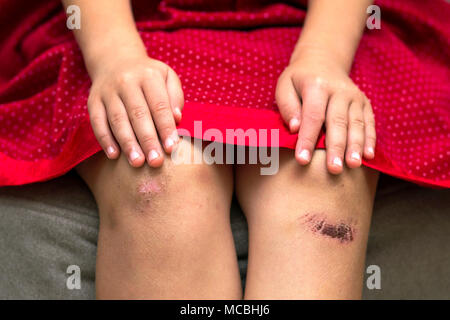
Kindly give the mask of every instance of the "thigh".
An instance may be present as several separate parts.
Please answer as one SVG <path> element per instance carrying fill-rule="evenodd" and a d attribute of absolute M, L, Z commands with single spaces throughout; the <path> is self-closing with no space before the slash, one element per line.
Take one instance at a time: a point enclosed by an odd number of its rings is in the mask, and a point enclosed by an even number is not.
<path fill-rule="evenodd" d="M 229 220 L 233 181 L 232 168 L 228 166 L 196 164 L 186 160 L 179 164 L 167 156 L 163 166 L 156 169 L 145 165 L 140 168 L 132 168 L 124 156 L 115 161 L 107 160 L 103 154 L 99 154 L 78 166 L 77 170 L 90 187 L 98 204 L 100 217 L 100 228 L 98 244 L 96 285 L 99 298 L 241 298 L 240 281 L 235 250 Z M 188 158 L 202 152 L 202 148 L 182 139 L 178 147 L 178 156 Z"/>
<path fill-rule="evenodd" d="M 245 298 L 357 298 L 361 295 L 364 261 L 374 196 L 378 175 L 375 171 L 367 168 L 350 169 L 346 168 L 342 174 L 338 175 L 329 174 L 326 167 L 325 150 L 317 150 L 310 165 L 303 167 L 297 164 L 292 151 L 281 149 L 279 173 L 271 176 L 260 176 L 258 166 L 243 165 L 236 169 L 236 192 L 249 224 L 249 262 Z"/>

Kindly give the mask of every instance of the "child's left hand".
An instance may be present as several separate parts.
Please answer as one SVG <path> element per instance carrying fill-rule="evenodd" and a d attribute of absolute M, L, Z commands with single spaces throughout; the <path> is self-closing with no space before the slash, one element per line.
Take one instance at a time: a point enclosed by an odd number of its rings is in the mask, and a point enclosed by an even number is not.
<path fill-rule="evenodd" d="M 279 79 L 276 90 L 276 100 L 282 117 L 293 133 L 298 131 L 298 138 L 295 155 L 298 162 L 303 165 L 309 164 L 321 129 L 324 123 L 326 127 L 326 139 L 327 165 L 329 172 L 335 174 L 342 173 L 344 160 L 348 167 L 353 168 L 361 166 L 361 158 L 373 159 L 376 139 L 374 116 L 370 102 L 363 92 L 356 86 L 350 78 L 345 68 L 338 63 L 336 57 L 322 50 L 305 50 L 291 59 L 290 65 L 284 70 Z"/>

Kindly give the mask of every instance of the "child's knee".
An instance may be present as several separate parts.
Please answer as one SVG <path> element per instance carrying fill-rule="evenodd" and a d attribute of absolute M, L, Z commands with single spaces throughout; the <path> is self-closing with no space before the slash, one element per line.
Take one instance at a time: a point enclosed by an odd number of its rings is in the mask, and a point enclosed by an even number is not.
<path fill-rule="evenodd" d="M 126 167 L 115 173 L 119 176 L 114 180 L 117 184 L 109 202 L 109 210 L 104 210 L 104 220 L 113 225 L 150 225 L 154 226 L 159 225 L 167 227 L 198 229 L 203 228 L 202 223 L 214 219 L 213 211 L 215 202 L 221 203 L 225 197 L 220 191 L 219 184 L 213 180 L 217 178 L 211 168 L 204 165 L 176 165 L 168 161 L 159 169 L 141 167 L 137 169 Z"/>
<path fill-rule="evenodd" d="M 306 213 L 299 216 L 299 217 L 295 223 L 298 228 L 307 233 L 320 239 L 326 239 L 344 244 L 353 242 L 357 236 L 358 221 L 357 219 L 343 216 L 341 217 L 333 215 L 328 215 L 325 213 Z"/>
<path fill-rule="evenodd" d="M 121 237 L 128 237 L 126 233 L 133 233 L 136 240 L 145 243 L 147 239 L 151 241 L 156 238 L 160 240 L 167 238 L 167 241 L 178 239 L 185 241 L 190 237 L 192 233 L 197 233 L 202 226 L 203 219 L 198 219 L 200 214 L 194 207 L 191 211 L 191 218 L 186 213 L 187 211 L 181 205 L 177 191 L 177 182 L 173 183 L 173 177 L 168 173 L 163 171 L 159 174 L 154 176 L 144 175 L 130 180 L 123 184 L 122 191 L 116 195 L 115 204 L 108 212 L 103 212 L 101 219 L 105 227 L 116 236 Z"/>
<path fill-rule="evenodd" d="M 123 227 L 130 226 L 134 224 L 143 224 L 147 220 L 152 218 L 161 217 L 164 213 L 166 199 L 170 197 L 171 192 L 169 186 L 171 177 L 167 172 L 161 171 L 157 174 L 150 175 L 145 167 L 136 169 L 128 168 L 119 169 L 119 168 L 112 172 L 115 176 L 111 181 L 111 185 L 105 187 L 105 195 L 99 204 L 100 208 L 100 219 L 105 227 Z"/>
<path fill-rule="evenodd" d="M 164 170 L 156 175 L 148 176 L 150 175 L 144 175 L 135 181 L 130 182 L 129 190 L 126 194 L 127 200 L 131 210 L 135 211 L 136 214 L 152 214 L 164 209 L 164 203 L 166 202 L 167 198 L 171 196 L 171 192 L 169 186 L 171 178 L 170 174 Z"/>

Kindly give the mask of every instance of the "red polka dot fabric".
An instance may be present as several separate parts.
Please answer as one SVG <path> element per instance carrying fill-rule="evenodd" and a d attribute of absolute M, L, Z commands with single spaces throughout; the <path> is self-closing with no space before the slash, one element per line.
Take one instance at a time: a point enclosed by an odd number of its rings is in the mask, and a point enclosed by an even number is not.
<path fill-rule="evenodd" d="M 215 128 L 224 133 L 228 129 L 279 129 L 279 146 L 294 149 L 297 136 L 290 134 L 280 117 L 274 98 L 277 78 L 288 63 L 290 55 L 299 36 L 306 13 L 306 0 L 275 1 L 269 0 L 164 0 L 160 1 L 134 1 L 135 16 L 140 33 L 151 57 L 164 61 L 178 73 L 182 81 L 186 102 L 179 128 L 187 129 L 192 136 L 202 138 L 206 129 Z M 44 1 L 0 0 L 0 48 L 0 179 L 0 185 L 18 185 L 50 179 L 63 174 L 87 158 L 101 150 L 91 129 L 86 105 L 90 84 L 79 49 L 70 31 L 66 27 L 66 16 L 58 0 Z M 450 4 L 444 0 L 380 0 L 375 3 L 381 7 L 381 29 L 365 30 L 351 73 L 352 78 L 371 100 L 374 108 L 378 140 L 375 159 L 364 164 L 385 173 L 423 185 L 441 187 L 450 187 L 450 19 Z M 202 121 L 202 131 L 194 130 L 194 121 Z M 323 134 L 317 147 L 325 148 Z"/>

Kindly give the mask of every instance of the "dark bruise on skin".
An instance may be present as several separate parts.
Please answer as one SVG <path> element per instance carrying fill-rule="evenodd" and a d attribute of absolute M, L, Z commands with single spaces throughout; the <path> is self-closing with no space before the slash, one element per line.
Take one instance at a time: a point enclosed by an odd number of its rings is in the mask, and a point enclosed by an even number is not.
<path fill-rule="evenodd" d="M 320 215 L 312 215 L 309 214 L 305 215 L 306 221 L 311 226 L 311 230 L 315 233 L 339 240 L 342 243 L 348 243 L 354 240 L 355 227 L 350 223 L 343 222 L 333 223 L 327 222 L 325 218 Z"/>
<path fill-rule="evenodd" d="M 322 234 L 330 237 L 339 239 L 341 242 L 352 241 L 353 239 L 353 232 L 352 228 L 348 225 L 343 223 L 337 224 L 339 225 L 334 225 L 326 223 L 322 220 L 320 223 L 316 225 L 316 230 Z"/>

